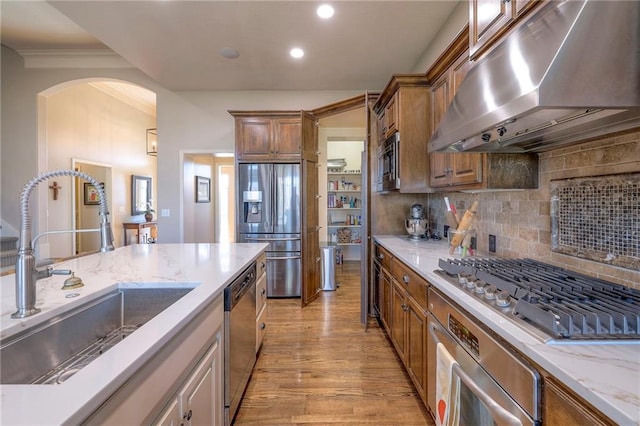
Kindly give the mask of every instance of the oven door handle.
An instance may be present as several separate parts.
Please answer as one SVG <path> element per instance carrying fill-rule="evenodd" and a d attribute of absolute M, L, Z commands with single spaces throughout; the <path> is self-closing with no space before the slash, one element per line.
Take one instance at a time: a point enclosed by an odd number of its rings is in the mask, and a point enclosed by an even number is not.
<path fill-rule="evenodd" d="M 494 418 L 499 426 L 524 426 L 518 418 L 502 407 L 487 394 L 462 368 L 457 361 L 452 367 L 452 373 L 458 376 L 460 379 L 475 396 L 482 401 Z M 429 326 L 429 331 L 435 343 L 442 343 L 435 332 L 447 333 L 439 324 L 430 321 Z"/>

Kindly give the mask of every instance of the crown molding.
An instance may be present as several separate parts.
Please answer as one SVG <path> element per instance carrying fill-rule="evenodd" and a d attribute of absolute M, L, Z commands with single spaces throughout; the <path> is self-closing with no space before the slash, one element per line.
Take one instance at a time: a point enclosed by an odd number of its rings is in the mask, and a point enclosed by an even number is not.
<path fill-rule="evenodd" d="M 57 49 L 53 50 L 19 50 L 16 52 L 24 58 L 25 68 L 136 68 L 120 56 L 111 50 L 101 49 L 86 50 L 80 49 L 68 50 Z"/>

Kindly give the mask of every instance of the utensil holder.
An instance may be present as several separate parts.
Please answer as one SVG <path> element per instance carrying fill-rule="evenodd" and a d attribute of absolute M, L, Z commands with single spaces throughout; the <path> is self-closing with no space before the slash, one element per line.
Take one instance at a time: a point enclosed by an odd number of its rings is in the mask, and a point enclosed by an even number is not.
<path fill-rule="evenodd" d="M 470 229 L 459 231 L 456 229 L 451 229 L 451 227 L 448 231 L 448 240 L 450 248 L 450 253 L 457 257 L 465 257 L 473 255 L 475 250 L 475 244 L 477 233 L 475 229 Z M 451 246 L 453 240 L 456 235 L 460 235 L 463 237 L 460 239 L 461 243 L 454 247 Z"/>

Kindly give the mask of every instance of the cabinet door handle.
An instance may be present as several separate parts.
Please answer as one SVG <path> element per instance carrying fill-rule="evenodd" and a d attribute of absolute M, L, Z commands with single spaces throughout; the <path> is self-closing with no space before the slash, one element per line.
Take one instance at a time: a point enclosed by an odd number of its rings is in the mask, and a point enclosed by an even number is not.
<path fill-rule="evenodd" d="M 260 325 L 260 329 L 263 330 L 266 328 L 266 325 L 263 321 Z"/>
<path fill-rule="evenodd" d="M 384 259 L 384 254 L 380 253 L 379 255 L 378 253 L 378 258 L 380 259 Z"/>
<path fill-rule="evenodd" d="M 404 283 L 407 284 L 408 284 L 410 280 L 408 275 L 404 274 L 406 275 L 403 275 L 403 279 L 402 277 Z"/>
<path fill-rule="evenodd" d="M 320 194 L 316 194 L 315 197 L 316 199 L 320 199 L 322 196 Z"/>
<path fill-rule="evenodd" d="M 264 295 L 266 294 L 266 290 L 264 287 L 261 291 L 261 294 Z"/>

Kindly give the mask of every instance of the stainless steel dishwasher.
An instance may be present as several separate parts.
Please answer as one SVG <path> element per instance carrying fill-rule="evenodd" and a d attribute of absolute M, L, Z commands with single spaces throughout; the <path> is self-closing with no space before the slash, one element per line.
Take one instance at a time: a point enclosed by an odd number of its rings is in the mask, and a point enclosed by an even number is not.
<path fill-rule="evenodd" d="M 256 268 L 255 263 L 248 268 L 231 284 L 225 288 L 224 295 L 225 321 L 225 393 L 224 397 L 225 403 L 225 424 L 229 425 L 233 421 L 247 384 L 250 378 L 256 359 Z"/>

